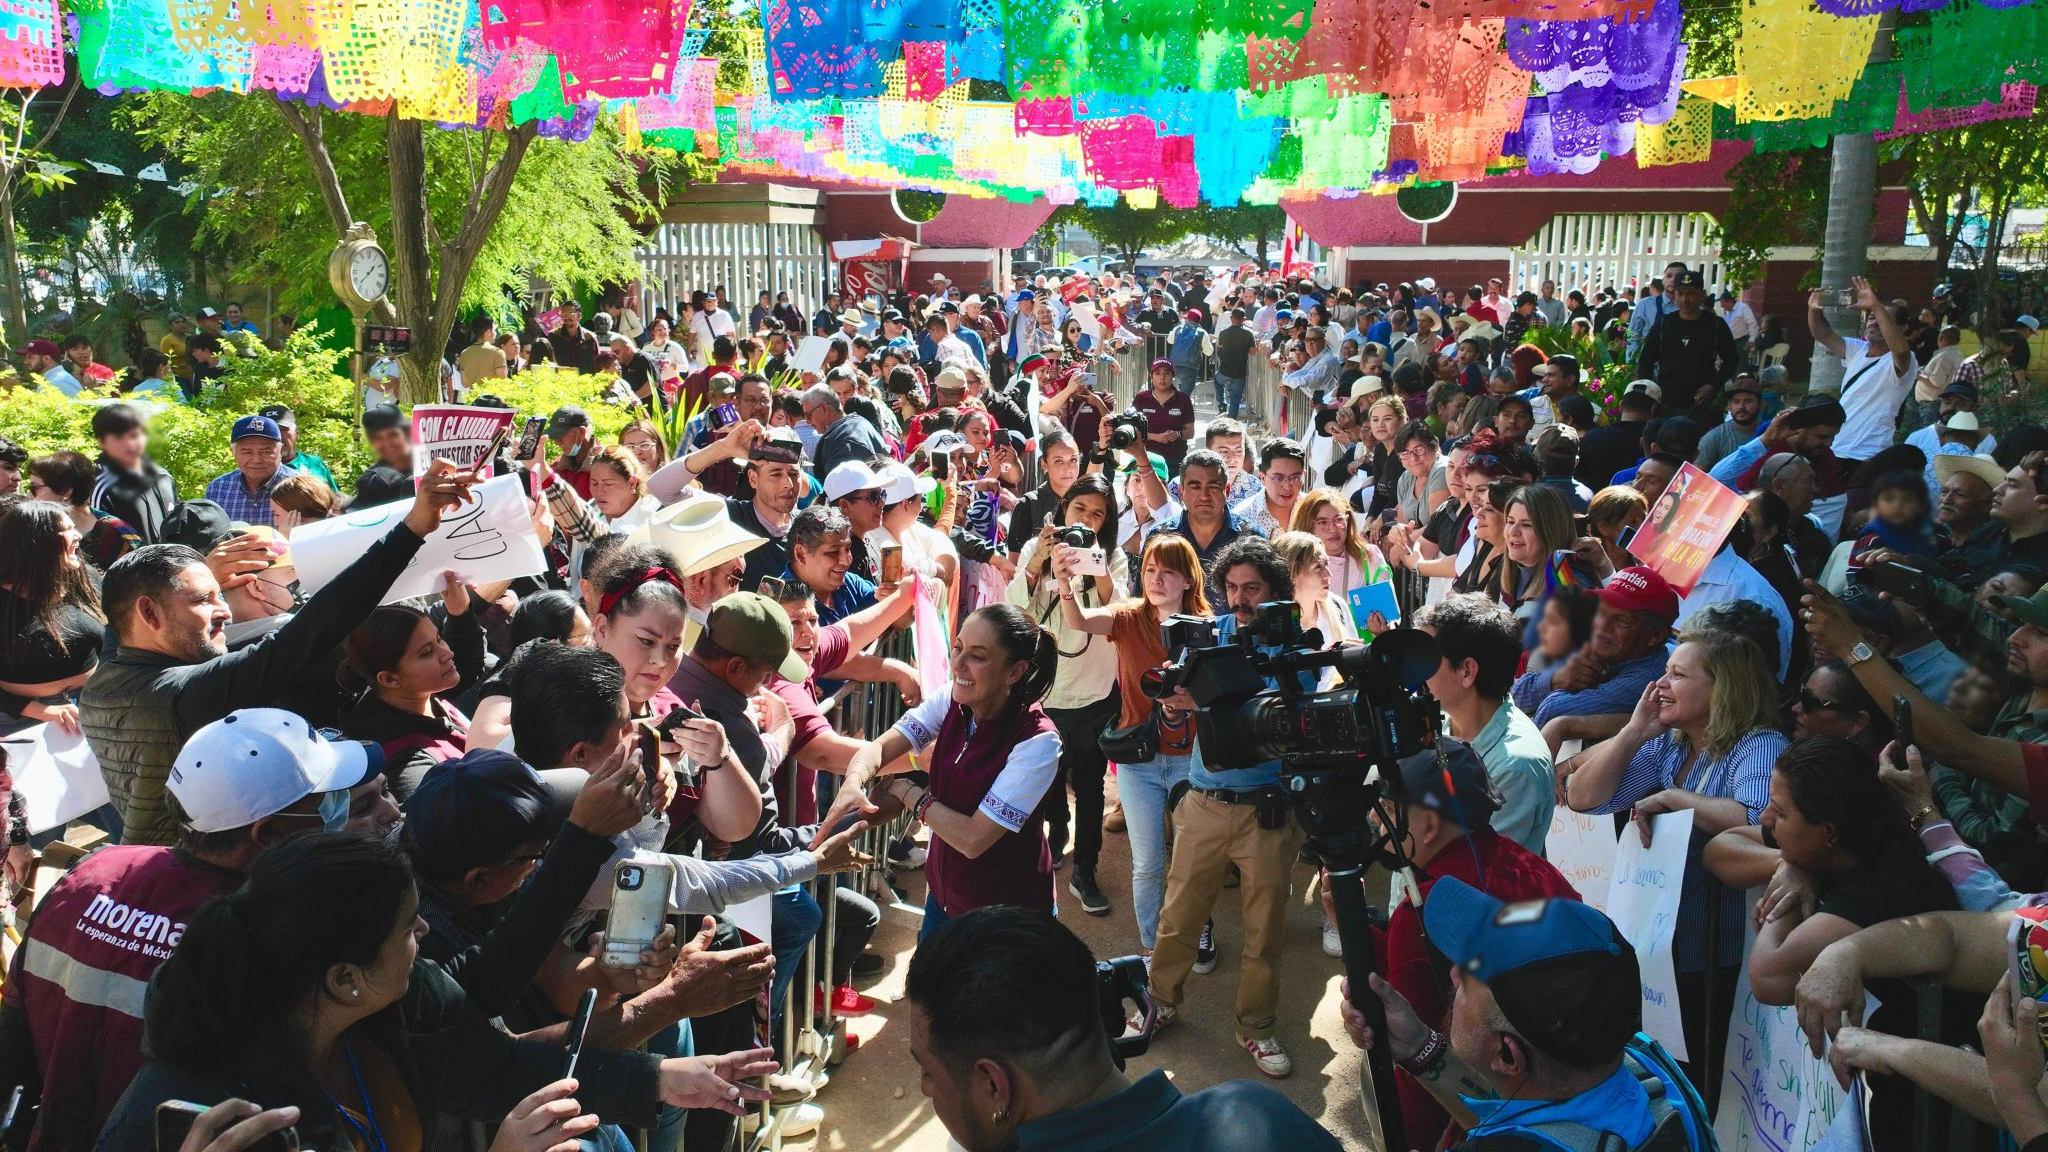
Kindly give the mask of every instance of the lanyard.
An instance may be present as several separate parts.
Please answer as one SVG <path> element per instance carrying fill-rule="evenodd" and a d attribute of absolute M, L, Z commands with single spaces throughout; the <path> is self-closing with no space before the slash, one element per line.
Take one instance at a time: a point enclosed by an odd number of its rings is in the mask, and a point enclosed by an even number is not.
<path fill-rule="evenodd" d="M 365 1152 L 389 1152 L 388 1146 L 382 1134 L 374 1113 L 374 1108 L 359 1067 L 351 1046 L 344 1042 L 343 1046 L 345 1055 L 358 1092 L 362 1099 L 364 1115 L 369 1123 L 367 1129 L 342 1105 L 330 1095 L 326 1097 L 343 1119 L 363 1140 Z"/>

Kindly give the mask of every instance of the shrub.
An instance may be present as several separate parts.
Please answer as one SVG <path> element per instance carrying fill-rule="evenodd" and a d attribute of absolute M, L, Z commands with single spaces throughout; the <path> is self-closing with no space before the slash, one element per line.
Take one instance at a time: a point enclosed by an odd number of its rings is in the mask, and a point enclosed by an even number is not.
<path fill-rule="evenodd" d="M 273 402 L 288 405 L 297 417 L 300 448 L 326 460 L 344 494 L 353 490 L 355 479 L 375 461 L 366 441 L 357 434 L 352 383 L 343 373 L 344 354 L 322 346 L 318 329 L 295 331 L 282 352 L 258 350 L 256 355 L 229 359 L 226 374 L 193 402 L 166 405 L 150 417 L 151 455 L 175 478 L 181 498 L 198 498 L 210 480 L 234 468 L 229 438 L 234 420 Z M 18 389 L 7 398 L 0 430 L 36 455 L 70 448 L 97 456 L 89 426 L 97 403 L 69 400 L 52 389 Z M 582 405 L 591 415 L 595 434 L 613 440 L 633 413 L 601 401 L 612 380 L 547 366 L 483 388 L 513 404 L 522 415 L 546 415 L 562 404 Z"/>

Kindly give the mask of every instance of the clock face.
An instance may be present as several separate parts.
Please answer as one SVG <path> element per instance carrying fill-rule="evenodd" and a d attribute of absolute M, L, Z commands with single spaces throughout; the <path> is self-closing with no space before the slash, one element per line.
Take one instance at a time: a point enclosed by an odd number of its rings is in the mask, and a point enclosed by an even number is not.
<path fill-rule="evenodd" d="M 388 287 L 389 268 L 387 258 L 381 250 L 374 248 L 361 248 L 354 253 L 349 264 L 349 284 L 363 300 L 374 301 L 383 297 Z"/>

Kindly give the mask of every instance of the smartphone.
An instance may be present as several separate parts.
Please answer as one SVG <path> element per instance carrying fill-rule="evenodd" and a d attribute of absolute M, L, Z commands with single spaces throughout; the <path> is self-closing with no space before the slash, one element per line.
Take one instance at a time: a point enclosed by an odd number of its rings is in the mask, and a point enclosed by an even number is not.
<path fill-rule="evenodd" d="M 1076 549 L 1074 553 L 1073 573 L 1077 575 L 1103 576 L 1108 574 L 1106 555 L 1100 545 L 1085 548 Z"/>
<path fill-rule="evenodd" d="M 615 865 L 607 925 L 605 949 L 600 961 L 603 966 L 623 969 L 639 967 L 639 954 L 650 949 L 665 924 L 673 878 L 673 865 L 629 859 L 620 861 Z"/>
<path fill-rule="evenodd" d="M 759 592 L 762 596 L 779 601 L 786 587 L 786 583 L 782 578 L 771 576 L 765 576 L 760 580 Z"/>
<path fill-rule="evenodd" d="M 518 447 L 518 458 L 522 460 L 532 457 L 537 449 L 547 423 L 546 418 L 541 416 L 531 416 L 525 422 Z"/>
<path fill-rule="evenodd" d="M 949 479 L 950 461 L 950 455 L 946 453 L 938 453 L 933 456 L 931 464 L 933 477 L 942 483 Z"/>
<path fill-rule="evenodd" d="M 713 430 L 724 428 L 738 421 L 740 416 L 735 404 L 725 403 L 717 406 L 712 410 L 708 423 Z"/>
<path fill-rule="evenodd" d="M 702 718 L 702 713 L 686 704 L 678 704 L 665 715 L 655 729 L 661 742 L 674 743 L 674 734 L 687 721 Z M 715 762 L 708 765 L 699 765 L 689 756 L 681 755 L 676 770 L 678 783 L 683 787 L 695 789 L 702 773 L 718 766 Z"/>
<path fill-rule="evenodd" d="M 569 1026 L 568 1043 L 561 1079 L 568 1079 L 574 1076 L 594 1009 L 597 994 L 595 988 L 586 988 L 582 994 L 575 1014 Z"/>
<path fill-rule="evenodd" d="M 880 567 L 880 582 L 885 585 L 892 585 L 902 581 L 902 547 L 895 544 L 881 548 Z"/>
<path fill-rule="evenodd" d="M 1894 598 L 1915 606 L 1927 604 L 1932 598 L 1932 581 L 1924 571 L 1918 568 L 1893 562 L 1864 566 L 1858 570 L 1858 581 L 1873 591 L 1891 594 Z"/>
<path fill-rule="evenodd" d="M 1892 699 L 1896 732 L 1896 752 L 1893 766 L 1901 770 L 1907 770 L 1909 766 L 1906 749 L 1914 744 L 1913 724 L 1910 700 L 1903 695 L 1895 695 Z"/>
<path fill-rule="evenodd" d="M 154 1117 L 156 1152 L 179 1152 L 198 1117 L 208 1110 L 209 1106 L 174 1099 L 164 1101 L 157 1106 Z M 288 1126 L 254 1144 L 248 1152 L 299 1152 L 300 1145 L 296 1127 Z"/>
<path fill-rule="evenodd" d="M 1820 301 L 1823 307 L 1836 308 L 1849 308 L 1854 306 L 1856 302 L 1856 290 L 1849 288 L 1821 288 L 1820 293 Z"/>
<path fill-rule="evenodd" d="M 499 429 L 483 453 L 479 456 L 474 465 L 473 472 L 480 475 L 492 467 L 497 456 L 503 449 L 510 438 L 511 426 L 509 422 Z"/>
<path fill-rule="evenodd" d="M 1625 551 L 1630 551 L 1629 546 L 1636 535 L 1638 530 L 1637 526 L 1625 526 L 1617 535 L 1616 545 Z"/>

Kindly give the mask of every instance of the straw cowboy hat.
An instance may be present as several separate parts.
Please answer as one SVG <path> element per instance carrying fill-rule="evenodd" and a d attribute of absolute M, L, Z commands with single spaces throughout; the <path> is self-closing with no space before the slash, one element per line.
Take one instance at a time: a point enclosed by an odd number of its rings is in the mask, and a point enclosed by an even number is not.
<path fill-rule="evenodd" d="M 676 560 L 678 576 L 686 577 L 711 570 L 764 544 L 766 540 L 745 531 L 729 518 L 722 499 L 698 499 L 673 505 L 658 512 L 633 532 L 630 538 L 635 543 L 651 543 L 669 553 Z"/>

